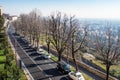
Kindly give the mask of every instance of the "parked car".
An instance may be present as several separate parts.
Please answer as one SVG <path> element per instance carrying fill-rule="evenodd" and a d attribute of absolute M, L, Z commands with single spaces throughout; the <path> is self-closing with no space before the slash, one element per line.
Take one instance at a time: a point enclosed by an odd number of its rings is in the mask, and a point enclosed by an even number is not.
<path fill-rule="evenodd" d="M 37 50 L 38 55 L 39 54 L 43 54 L 44 52 L 44 50 L 40 48 Z"/>
<path fill-rule="evenodd" d="M 83 73 L 77 72 L 70 72 L 68 75 L 71 79 L 76 80 L 85 80 L 82 74 Z"/>
<path fill-rule="evenodd" d="M 43 57 L 46 59 L 50 59 L 51 58 L 50 54 L 43 54 Z"/>
<path fill-rule="evenodd" d="M 70 65 L 63 61 L 59 61 L 57 64 L 57 69 L 58 69 L 62 72 L 64 73 L 68 73 L 72 70 L 70 70 Z"/>

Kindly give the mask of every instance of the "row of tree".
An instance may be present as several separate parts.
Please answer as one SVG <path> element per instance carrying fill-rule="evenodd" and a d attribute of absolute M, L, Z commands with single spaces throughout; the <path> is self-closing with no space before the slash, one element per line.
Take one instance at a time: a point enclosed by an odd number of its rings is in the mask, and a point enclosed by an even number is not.
<path fill-rule="evenodd" d="M 34 10 L 28 14 L 21 14 L 17 21 L 12 22 L 16 32 L 16 33 L 20 34 L 26 38 L 30 43 L 38 48 L 39 47 L 39 43 L 41 36 L 39 35 L 44 34 L 46 34 L 46 41 L 48 46 L 48 48 L 50 43 L 53 45 L 56 50 L 58 54 L 58 61 L 60 61 L 63 54 L 66 49 L 69 50 L 69 51 L 72 55 L 73 60 L 76 66 L 76 71 L 78 71 L 75 54 L 87 47 L 91 50 L 94 50 L 96 54 L 100 56 L 102 61 L 106 64 L 106 71 L 107 75 L 106 80 L 108 80 L 109 70 L 111 65 L 118 62 L 118 58 L 120 58 L 120 38 L 119 31 L 113 32 L 109 26 L 108 24 L 104 31 L 98 30 L 93 31 L 90 27 L 89 29 L 89 25 L 81 25 L 78 19 L 77 19 L 73 16 L 68 17 L 66 14 L 61 14 L 61 12 L 58 12 L 49 16 L 50 17 L 42 17 L 42 15 L 37 12 L 39 11 L 35 10 Z"/>

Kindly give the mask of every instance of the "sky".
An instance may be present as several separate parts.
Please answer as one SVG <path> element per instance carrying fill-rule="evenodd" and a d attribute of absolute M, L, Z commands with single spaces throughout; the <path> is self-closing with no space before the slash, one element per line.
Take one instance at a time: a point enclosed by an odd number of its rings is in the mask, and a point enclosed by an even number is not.
<path fill-rule="evenodd" d="M 3 8 L 3 12 L 5 13 L 9 13 L 11 15 L 18 15 L 22 13 L 28 13 L 34 9 L 39 9 L 43 16 L 48 16 L 52 13 L 57 12 L 55 11 L 59 11 L 63 13 L 67 13 L 65 14 L 72 16 L 70 15 L 75 15 L 76 17 L 83 18 L 101 18 L 120 19 L 120 0 L 0 0 L 0 4 Z"/>

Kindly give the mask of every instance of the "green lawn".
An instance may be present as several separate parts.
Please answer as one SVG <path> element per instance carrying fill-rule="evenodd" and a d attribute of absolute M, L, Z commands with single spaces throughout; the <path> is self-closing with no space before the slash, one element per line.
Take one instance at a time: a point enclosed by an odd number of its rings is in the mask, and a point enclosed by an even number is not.
<path fill-rule="evenodd" d="M 110 73 L 120 79 L 120 65 L 112 65 L 110 68 Z M 94 60 L 93 63 L 97 65 L 103 69 L 106 70 L 106 66 L 105 63 L 104 65 L 102 61 L 98 60 Z"/>
<path fill-rule="evenodd" d="M 106 70 L 106 68 L 102 61 L 96 59 L 92 62 L 97 65 L 103 69 Z"/>
<path fill-rule="evenodd" d="M 0 70 L 3 70 L 4 68 L 4 63 L 0 64 Z"/>
<path fill-rule="evenodd" d="M 58 61 L 58 57 L 55 57 L 55 56 L 51 54 L 51 59 L 55 61 L 56 63 Z"/>
<path fill-rule="evenodd" d="M 3 55 L 4 54 L 4 50 L 0 50 L 0 55 Z"/>
<path fill-rule="evenodd" d="M 0 56 L 0 62 L 5 62 L 6 57 L 4 56 Z"/>
<path fill-rule="evenodd" d="M 105 70 L 106 70 L 106 68 L 105 64 L 101 63 L 103 62 L 99 60 L 94 60 L 93 63 L 99 66 Z M 112 65 L 110 69 L 110 70 L 113 69 L 120 70 L 120 65 Z"/>

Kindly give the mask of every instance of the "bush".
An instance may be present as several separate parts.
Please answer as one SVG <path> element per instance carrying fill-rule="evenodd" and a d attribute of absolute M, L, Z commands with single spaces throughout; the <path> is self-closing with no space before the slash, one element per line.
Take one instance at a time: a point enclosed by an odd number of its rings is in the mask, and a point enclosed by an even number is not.
<path fill-rule="evenodd" d="M 12 62 L 14 58 L 13 54 L 7 54 L 6 57 L 6 64 L 10 66 L 11 66 L 11 60 Z"/>
<path fill-rule="evenodd" d="M 8 80 L 10 79 L 11 80 L 19 80 L 21 76 L 20 71 L 20 70 L 17 66 L 13 65 L 9 67 L 8 70 Z"/>
<path fill-rule="evenodd" d="M 5 78 L 6 76 L 7 78 L 7 74 L 5 70 L 0 70 L 0 80 L 4 80 Z"/>
<path fill-rule="evenodd" d="M 120 70 L 118 70 L 112 69 L 110 72 L 111 75 L 113 75 L 120 80 Z"/>

